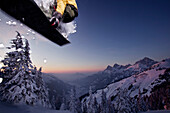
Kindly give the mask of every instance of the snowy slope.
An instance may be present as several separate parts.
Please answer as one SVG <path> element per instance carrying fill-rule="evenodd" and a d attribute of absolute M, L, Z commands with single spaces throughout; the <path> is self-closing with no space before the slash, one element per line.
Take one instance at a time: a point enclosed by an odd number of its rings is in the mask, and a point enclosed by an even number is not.
<path fill-rule="evenodd" d="M 101 101 L 102 90 L 107 93 L 106 94 L 107 98 L 112 98 L 113 101 L 115 99 L 112 97 L 116 97 L 116 96 L 120 90 L 121 89 L 128 89 L 128 94 L 132 97 L 134 97 L 138 95 L 139 94 L 139 90 L 140 88 L 140 92 L 144 95 L 148 95 L 149 96 L 151 91 L 153 87 L 159 84 L 160 84 L 166 80 L 162 79 L 159 79 L 159 75 L 164 73 L 167 68 L 170 68 L 170 59 L 167 59 L 155 64 L 149 68 L 147 68 L 149 69 L 138 74 L 132 75 L 132 76 L 115 83 L 113 83 L 109 85 L 105 88 L 100 90 L 98 90 L 92 95 L 96 97 L 98 102 L 100 103 Z M 83 99 L 89 99 L 89 97 L 87 97 Z"/>
<path fill-rule="evenodd" d="M 153 110 L 154 111 L 141 112 L 144 113 L 170 113 L 170 110 Z"/>
<path fill-rule="evenodd" d="M 25 105 L 13 105 L 6 103 L 1 103 L 0 101 L 0 113 L 71 113 L 68 111 L 63 111 L 55 110 L 47 109 L 40 107 L 35 106 L 33 107 Z"/>

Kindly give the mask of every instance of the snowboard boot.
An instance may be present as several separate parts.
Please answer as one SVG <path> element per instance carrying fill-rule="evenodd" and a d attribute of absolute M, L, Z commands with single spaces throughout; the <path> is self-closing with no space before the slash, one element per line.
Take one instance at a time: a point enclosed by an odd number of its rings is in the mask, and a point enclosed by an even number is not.
<path fill-rule="evenodd" d="M 62 17 L 62 15 L 58 12 L 56 11 L 52 13 L 52 18 L 50 20 L 51 25 L 55 28 L 57 28 L 59 24 Z"/>

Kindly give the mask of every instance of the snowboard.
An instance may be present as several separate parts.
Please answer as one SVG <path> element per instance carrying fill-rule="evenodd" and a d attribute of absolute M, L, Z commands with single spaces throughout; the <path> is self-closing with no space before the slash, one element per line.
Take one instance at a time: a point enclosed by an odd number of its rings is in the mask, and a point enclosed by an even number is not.
<path fill-rule="evenodd" d="M 52 26 L 51 25 L 48 19 L 38 6 L 33 0 L 0 0 L 0 8 L 5 12 L 11 16 L 18 20 L 27 26 L 34 30 L 48 39 L 53 42 L 59 45 L 60 46 L 62 46 L 66 44 L 71 43 L 69 41 Z"/>

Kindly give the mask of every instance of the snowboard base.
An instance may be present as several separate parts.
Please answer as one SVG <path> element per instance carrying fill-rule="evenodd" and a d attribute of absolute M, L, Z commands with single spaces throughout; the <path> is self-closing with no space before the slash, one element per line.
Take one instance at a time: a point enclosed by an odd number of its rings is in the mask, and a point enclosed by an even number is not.
<path fill-rule="evenodd" d="M 65 45 L 66 44 L 71 43 L 54 28 L 51 25 L 49 21 L 45 15 L 38 6 L 33 0 L 1 0 L 0 3 L 0 8 L 5 12 L 16 19 L 20 21 L 24 24 L 28 26 L 29 27 L 42 35 L 51 41 L 61 46 Z"/>

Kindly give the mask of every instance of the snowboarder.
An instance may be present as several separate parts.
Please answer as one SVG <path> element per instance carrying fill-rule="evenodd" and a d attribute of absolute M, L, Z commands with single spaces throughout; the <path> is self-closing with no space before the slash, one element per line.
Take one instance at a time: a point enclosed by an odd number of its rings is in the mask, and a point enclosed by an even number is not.
<path fill-rule="evenodd" d="M 72 21 L 78 16 L 78 12 L 77 5 L 75 0 L 57 0 L 57 7 L 54 7 L 53 10 L 55 11 L 49 13 L 51 20 L 49 23 L 49 19 L 35 2 L 34 0 L 0 0 L 0 9 L 4 10 L 3 11 L 17 20 L 18 20 L 29 27 L 45 37 L 51 41 L 59 45 L 60 46 L 70 43 L 57 29 L 53 29 L 58 27 L 59 22 L 67 23 Z"/>
<path fill-rule="evenodd" d="M 76 17 L 78 16 L 78 10 L 77 5 L 75 0 L 57 0 L 57 5 L 54 6 L 54 10 L 52 14 L 52 19 L 51 17 L 50 21 L 53 27 L 54 26 L 56 28 L 58 27 L 59 23 L 59 22 L 63 21 L 61 22 L 66 23 L 73 21 L 75 18 Z"/>

